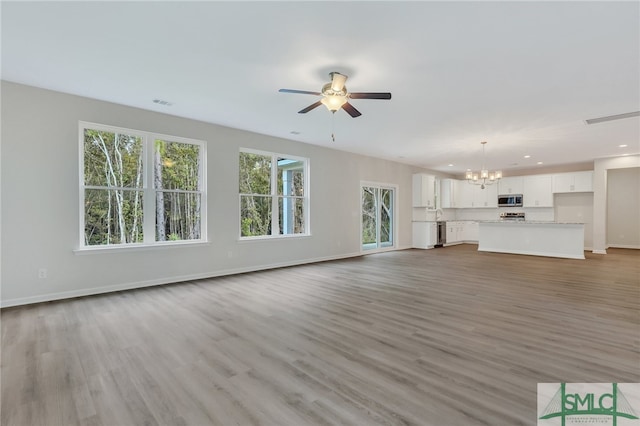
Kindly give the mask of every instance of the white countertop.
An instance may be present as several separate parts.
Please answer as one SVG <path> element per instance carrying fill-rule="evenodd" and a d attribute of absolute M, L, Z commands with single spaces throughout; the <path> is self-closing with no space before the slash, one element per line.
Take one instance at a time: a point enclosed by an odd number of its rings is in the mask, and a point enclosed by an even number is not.
<path fill-rule="evenodd" d="M 510 220 L 482 220 L 478 223 L 489 223 L 512 224 L 525 224 L 523 225 L 532 224 L 539 224 L 560 225 L 585 225 L 581 222 L 569 222 L 547 221 L 525 220 L 526 221 Z"/>
<path fill-rule="evenodd" d="M 462 219 L 454 219 L 448 220 L 414 220 L 411 222 L 418 223 L 448 222 L 473 222 L 484 223 L 519 224 L 544 224 L 571 225 L 584 225 L 584 222 L 565 222 L 553 221 L 531 220 L 519 221 L 521 220 L 484 220 Z"/>
<path fill-rule="evenodd" d="M 464 219 L 441 219 L 437 220 L 412 220 L 412 222 L 422 223 L 437 222 L 482 222 L 482 220 Z"/>

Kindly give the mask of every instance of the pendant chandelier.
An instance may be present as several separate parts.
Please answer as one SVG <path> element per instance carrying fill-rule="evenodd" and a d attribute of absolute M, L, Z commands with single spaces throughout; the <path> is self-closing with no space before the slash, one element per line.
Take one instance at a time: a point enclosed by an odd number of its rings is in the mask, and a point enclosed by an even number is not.
<path fill-rule="evenodd" d="M 482 167 L 479 173 L 475 173 L 469 169 L 467 171 L 465 175 L 466 180 L 471 184 L 480 185 L 483 190 L 486 185 L 490 185 L 496 182 L 502 178 L 502 171 L 489 171 L 485 166 L 485 145 L 488 143 L 485 141 L 481 141 L 483 154 Z"/>

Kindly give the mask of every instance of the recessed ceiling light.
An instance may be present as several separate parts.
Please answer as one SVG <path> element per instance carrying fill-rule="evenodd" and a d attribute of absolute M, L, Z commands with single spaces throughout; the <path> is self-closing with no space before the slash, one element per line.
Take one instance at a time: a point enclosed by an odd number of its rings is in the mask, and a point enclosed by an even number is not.
<path fill-rule="evenodd" d="M 451 164 L 448 164 L 448 167 L 452 167 L 455 165 Z"/>
<path fill-rule="evenodd" d="M 624 148 L 628 146 L 629 145 L 625 144 L 622 144 L 617 147 Z"/>
<path fill-rule="evenodd" d="M 538 164 L 539 165 L 543 164 L 544 163 L 540 161 L 536 163 Z"/>
<path fill-rule="evenodd" d="M 524 158 L 528 158 L 527 159 L 531 157 L 530 155 L 524 155 Z"/>

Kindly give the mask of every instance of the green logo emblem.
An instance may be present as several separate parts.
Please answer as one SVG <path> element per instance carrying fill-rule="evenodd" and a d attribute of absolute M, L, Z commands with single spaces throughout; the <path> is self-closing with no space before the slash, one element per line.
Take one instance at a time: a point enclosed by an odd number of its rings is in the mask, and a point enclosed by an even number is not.
<path fill-rule="evenodd" d="M 618 425 L 618 418 L 633 420 L 638 420 L 639 418 L 629 401 L 619 388 L 617 383 L 603 384 L 598 383 L 586 384 L 572 384 L 560 383 L 555 393 L 541 413 L 538 420 L 545 420 L 559 418 L 561 426 L 565 426 L 568 418 L 571 423 L 593 423 Z M 541 386 L 558 386 L 557 384 L 538 384 L 538 391 L 539 399 L 541 395 Z M 628 424 L 640 424 L 640 422 L 633 422 Z M 546 424 L 539 421 L 539 425 Z"/>

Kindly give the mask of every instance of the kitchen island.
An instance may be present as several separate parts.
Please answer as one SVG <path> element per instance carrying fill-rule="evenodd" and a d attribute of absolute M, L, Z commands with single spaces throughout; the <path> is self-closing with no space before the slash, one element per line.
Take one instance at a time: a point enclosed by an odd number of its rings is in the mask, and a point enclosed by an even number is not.
<path fill-rule="evenodd" d="M 483 221 L 479 223 L 478 251 L 494 252 L 579 259 L 584 259 L 584 223 L 551 222 L 547 221 L 513 221 L 503 220 L 501 221 Z"/>

